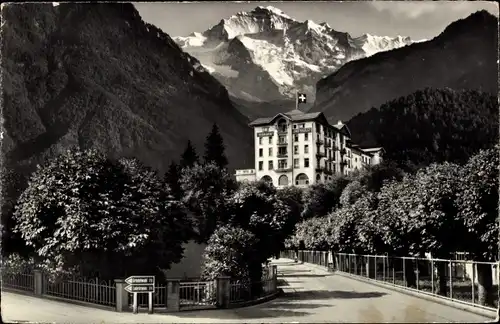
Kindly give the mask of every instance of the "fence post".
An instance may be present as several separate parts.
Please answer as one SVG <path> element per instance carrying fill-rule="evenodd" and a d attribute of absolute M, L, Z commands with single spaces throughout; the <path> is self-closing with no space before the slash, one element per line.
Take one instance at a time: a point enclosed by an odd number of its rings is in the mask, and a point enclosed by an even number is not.
<path fill-rule="evenodd" d="M 127 307 L 128 309 L 128 293 L 125 289 L 126 284 L 124 280 L 122 279 L 116 279 L 114 280 L 115 284 L 116 304 L 116 311 L 119 312 L 123 312 Z"/>
<path fill-rule="evenodd" d="M 472 279 L 471 277 L 472 285 L 472 304 L 475 304 L 475 286 L 476 274 L 476 270 L 475 263 L 472 263 Z"/>
<path fill-rule="evenodd" d="M 435 271 L 434 266 L 434 261 L 435 260 L 431 259 L 431 291 L 433 295 L 434 293 L 434 269 Z"/>
<path fill-rule="evenodd" d="M 383 256 L 383 281 L 386 282 L 386 270 L 387 256 Z"/>
<path fill-rule="evenodd" d="M 406 258 L 404 257 L 402 257 L 403 265 L 403 281 L 404 287 L 407 287 L 406 276 Z"/>
<path fill-rule="evenodd" d="M 453 298 L 453 281 L 452 266 L 452 262 L 450 259 L 449 264 L 449 272 L 450 280 L 449 278 L 450 290 L 450 298 Z"/>
<path fill-rule="evenodd" d="M 45 279 L 42 271 L 40 270 L 33 270 L 34 278 L 34 294 L 39 296 L 43 294 L 44 280 Z"/>
<path fill-rule="evenodd" d="M 416 267 L 416 289 L 419 290 L 419 271 L 420 273 L 419 268 L 419 259 L 417 258 L 415 259 Z"/>
<path fill-rule="evenodd" d="M 176 279 L 167 279 L 167 293 L 166 291 L 167 299 L 167 309 L 176 312 L 180 311 L 180 280 Z"/>
<path fill-rule="evenodd" d="M 273 292 L 276 292 L 277 288 L 277 265 L 272 265 L 272 270 L 273 286 Z"/>
<path fill-rule="evenodd" d="M 230 292 L 231 288 L 230 281 L 230 277 L 228 276 L 221 276 L 216 278 L 216 294 L 217 306 L 223 308 L 228 308 L 230 300 Z"/>

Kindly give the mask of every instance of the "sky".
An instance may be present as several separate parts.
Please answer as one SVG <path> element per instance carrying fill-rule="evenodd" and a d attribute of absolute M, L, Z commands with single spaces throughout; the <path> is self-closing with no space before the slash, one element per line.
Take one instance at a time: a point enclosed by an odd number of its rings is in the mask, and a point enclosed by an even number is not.
<path fill-rule="evenodd" d="M 383 36 L 409 36 L 413 39 L 428 39 L 436 36 L 446 28 L 451 22 L 464 18 L 481 9 L 485 9 L 498 17 L 498 6 L 496 2 L 478 1 L 352 1 L 338 2 L 334 1 L 324 2 L 315 1 L 291 2 L 254 2 L 195 2 L 185 3 L 167 2 L 147 3 L 133 2 L 143 20 L 158 27 L 171 36 L 186 36 L 194 32 L 203 32 L 222 20 L 242 11 L 250 11 L 257 6 L 274 6 L 296 20 L 303 21 L 309 19 L 317 23 L 326 22 L 337 31 L 348 32 L 351 36 L 356 37 L 366 33 Z"/>

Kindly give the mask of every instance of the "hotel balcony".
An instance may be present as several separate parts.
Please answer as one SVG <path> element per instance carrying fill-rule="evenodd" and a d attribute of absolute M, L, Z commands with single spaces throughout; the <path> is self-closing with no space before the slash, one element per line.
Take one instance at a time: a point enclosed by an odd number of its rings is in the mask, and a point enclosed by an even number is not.
<path fill-rule="evenodd" d="M 279 167 L 275 169 L 275 172 L 290 172 L 292 169 L 292 167 L 286 166 L 284 167 Z"/>
<path fill-rule="evenodd" d="M 277 158 L 286 158 L 288 157 L 288 153 L 278 153 L 277 156 Z"/>
<path fill-rule="evenodd" d="M 316 167 L 315 170 L 316 172 L 321 173 L 325 172 L 326 168 L 325 170 L 325 167 Z"/>
<path fill-rule="evenodd" d="M 280 146 L 287 146 L 288 145 L 288 141 L 280 141 L 282 142 L 278 142 L 277 145 Z"/>
<path fill-rule="evenodd" d="M 321 158 L 322 157 L 326 157 L 326 153 L 323 151 L 317 151 L 316 156 Z"/>
<path fill-rule="evenodd" d="M 318 144 L 319 145 L 324 144 L 324 140 L 319 138 L 316 139 L 316 144 Z"/>

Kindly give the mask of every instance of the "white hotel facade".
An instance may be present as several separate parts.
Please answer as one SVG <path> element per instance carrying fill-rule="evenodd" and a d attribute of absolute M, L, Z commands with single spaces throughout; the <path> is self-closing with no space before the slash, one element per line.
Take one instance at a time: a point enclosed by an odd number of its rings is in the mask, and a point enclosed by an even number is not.
<path fill-rule="evenodd" d="M 262 180 L 271 182 L 274 186 L 281 188 L 294 185 L 301 187 L 330 180 L 336 174 L 347 174 L 368 165 L 374 165 L 381 162 L 384 148 L 361 148 L 351 142 L 351 134 L 346 125 L 339 121 L 337 125 L 330 125 L 322 112 L 305 113 L 297 109 L 284 113 L 280 113 L 273 117 L 267 118 L 260 118 L 250 123 L 254 130 L 255 169 L 236 170 L 236 181 L 253 181 Z"/>

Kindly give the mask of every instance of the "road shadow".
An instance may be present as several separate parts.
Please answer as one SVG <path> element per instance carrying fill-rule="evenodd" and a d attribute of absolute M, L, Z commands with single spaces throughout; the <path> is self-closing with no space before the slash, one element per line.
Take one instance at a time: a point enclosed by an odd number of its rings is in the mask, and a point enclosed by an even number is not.
<path fill-rule="evenodd" d="M 291 274 L 287 275 L 283 275 L 280 277 L 293 278 L 315 278 L 328 277 L 334 275 L 332 274 Z"/>
<path fill-rule="evenodd" d="M 283 269 L 278 269 L 278 274 L 283 273 L 309 273 L 313 271 L 311 270 L 299 270 L 292 267 L 293 268 Z"/>
<path fill-rule="evenodd" d="M 230 309 L 218 310 L 190 311 L 186 311 L 175 313 L 175 317 L 186 318 L 192 318 L 194 323 L 196 322 L 196 318 L 230 320 L 237 322 L 242 319 L 258 319 L 282 317 L 301 317 L 311 315 L 311 312 L 292 310 L 298 308 L 294 304 L 286 303 L 284 304 L 288 305 L 284 308 L 280 308 L 284 305 L 274 307 L 272 304 L 266 304 L 258 305 L 255 307 L 246 307 Z M 324 305 L 318 305 L 310 304 L 308 308 L 312 309 L 322 307 Z"/>
<path fill-rule="evenodd" d="M 344 291 L 338 291 L 316 290 L 311 290 L 307 291 L 288 292 L 283 295 L 282 299 L 289 300 L 314 300 L 321 299 L 325 300 L 332 299 L 359 299 L 376 298 L 381 297 L 388 294 L 381 292 L 366 292 Z"/>
<path fill-rule="evenodd" d="M 267 311 L 268 307 L 270 309 L 274 308 L 285 309 L 314 309 L 327 307 L 331 307 L 333 306 L 328 304 L 308 303 L 310 304 L 304 303 L 295 303 L 285 302 L 281 300 L 279 301 L 270 303 L 265 305 L 264 307 Z"/>
<path fill-rule="evenodd" d="M 286 287 L 290 286 L 289 282 L 283 279 L 277 279 L 277 286 L 280 287 Z"/>
<path fill-rule="evenodd" d="M 239 318 L 244 319 L 261 319 L 265 318 L 288 317 L 301 317 L 310 315 L 314 313 L 314 309 L 326 307 L 333 307 L 332 305 L 312 303 L 307 304 L 303 303 L 297 303 L 283 302 L 281 299 L 280 301 L 272 302 L 257 306 L 257 308 L 243 308 L 235 310 L 235 312 Z"/>

